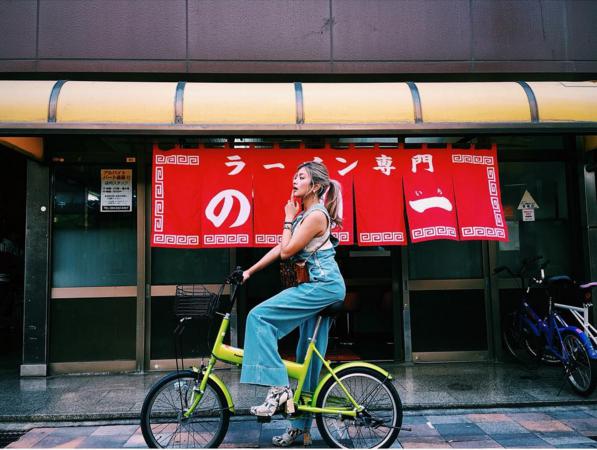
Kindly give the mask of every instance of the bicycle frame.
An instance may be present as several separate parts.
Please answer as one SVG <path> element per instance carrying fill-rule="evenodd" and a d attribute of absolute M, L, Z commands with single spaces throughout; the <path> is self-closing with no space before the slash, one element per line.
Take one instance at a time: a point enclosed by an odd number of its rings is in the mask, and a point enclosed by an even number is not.
<path fill-rule="evenodd" d="M 531 307 L 525 299 L 523 302 L 523 310 L 526 314 L 521 317 L 528 329 L 537 337 L 544 336 L 546 340 L 546 348 L 550 353 L 562 362 L 567 363 L 569 358 L 563 344 L 562 335 L 567 332 L 576 334 L 583 343 L 591 359 L 597 359 L 597 354 L 589 338 L 591 335 L 585 334 L 582 330 L 577 327 L 568 325 L 564 319 L 555 311 L 553 310 L 553 306 L 574 311 L 583 309 L 566 305 L 554 304 L 550 299 L 549 311 L 546 319 L 541 319 Z"/>
<path fill-rule="evenodd" d="M 315 345 L 322 318 L 319 316 L 313 335 L 310 339 L 304 362 L 300 364 L 292 361 L 283 360 L 289 377 L 298 381 L 293 400 L 298 411 L 308 413 L 323 413 L 340 415 L 346 417 L 356 418 L 358 413 L 362 411 L 363 407 L 359 405 L 339 379 L 330 365 L 317 349 Z M 301 402 L 302 390 L 307 374 L 308 369 L 314 354 L 322 361 L 323 365 L 329 373 L 336 381 L 351 403 L 353 407 L 337 408 L 320 408 L 308 403 L 315 400 L 305 395 L 307 401 Z M 229 327 L 230 313 L 225 313 L 213 346 L 211 356 L 207 365 L 202 371 L 193 369 L 203 375 L 199 387 L 194 390 L 188 410 L 184 413 L 184 417 L 190 418 L 200 401 L 206 388 L 208 378 L 213 377 L 212 372 L 218 360 L 238 366 L 242 365 L 244 353 L 243 349 L 230 346 L 223 343 L 224 338 Z M 236 288 L 231 294 L 232 304 L 236 293 Z M 391 379 L 388 373 L 387 378 Z M 325 381 L 325 377 L 320 384 Z"/>
<path fill-rule="evenodd" d="M 570 312 L 577 322 L 579 324 L 582 326 L 584 332 L 589 338 L 594 346 L 597 345 L 597 330 L 589 321 L 589 307 L 593 305 L 584 303 L 582 308 L 569 305 L 554 303 L 554 307 L 566 310 Z M 568 326 L 565 321 L 561 321 Z"/>
<path fill-rule="evenodd" d="M 563 344 L 562 336 L 564 332 L 576 334 L 583 344 L 590 359 L 597 359 L 597 354 L 590 340 L 590 335 L 588 335 L 582 330 L 575 326 L 568 325 L 564 319 L 556 312 L 552 311 L 550 314 L 550 323 L 548 329 L 549 333 L 545 335 L 553 342 L 553 337 L 557 332 L 558 339 L 562 350 L 562 354 L 557 354 L 555 346 L 548 340 L 549 350 L 557 357 L 567 363 L 569 358 Z M 568 305 L 559 305 L 559 307 L 566 306 L 570 308 L 576 308 Z"/>

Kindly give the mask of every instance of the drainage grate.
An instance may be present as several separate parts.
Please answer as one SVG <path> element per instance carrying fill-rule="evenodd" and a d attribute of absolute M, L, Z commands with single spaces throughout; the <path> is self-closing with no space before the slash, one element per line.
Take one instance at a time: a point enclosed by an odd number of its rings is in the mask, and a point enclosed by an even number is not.
<path fill-rule="evenodd" d="M 26 433 L 23 431 L 0 431 L 0 448 L 4 448 L 6 447 L 13 442 L 17 441 L 20 437 L 24 435 Z"/>

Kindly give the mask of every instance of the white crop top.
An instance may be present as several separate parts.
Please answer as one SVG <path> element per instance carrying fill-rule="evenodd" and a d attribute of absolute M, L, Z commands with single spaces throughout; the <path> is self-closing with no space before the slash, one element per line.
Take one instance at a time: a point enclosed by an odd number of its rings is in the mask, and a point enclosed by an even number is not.
<path fill-rule="evenodd" d="M 309 252 L 313 252 L 319 248 L 319 250 L 323 250 L 333 248 L 333 244 L 328 238 L 330 234 L 331 230 L 331 222 L 329 214 L 323 205 L 319 204 L 316 204 L 304 212 L 303 216 L 300 221 L 297 225 L 294 231 L 298 230 L 302 223 L 305 218 L 314 211 L 318 210 L 324 213 L 327 219 L 328 226 L 326 230 L 322 236 L 315 237 L 304 246 L 304 251 Z M 327 242 L 323 245 L 321 244 L 327 240 Z"/>

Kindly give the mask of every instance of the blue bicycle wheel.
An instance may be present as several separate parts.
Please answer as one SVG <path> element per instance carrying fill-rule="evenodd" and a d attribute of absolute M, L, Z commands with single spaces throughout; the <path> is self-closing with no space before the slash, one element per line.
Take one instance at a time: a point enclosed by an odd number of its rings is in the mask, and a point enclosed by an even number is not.
<path fill-rule="evenodd" d="M 588 396 L 593 392 L 597 384 L 597 361 L 590 358 L 586 349 L 581 339 L 576 334 L 570 333 L 566 333 L 562 340 L 566 360 L 564 364 L 568 381 L 572 388 L 579 394 L 583 396 Z"/>

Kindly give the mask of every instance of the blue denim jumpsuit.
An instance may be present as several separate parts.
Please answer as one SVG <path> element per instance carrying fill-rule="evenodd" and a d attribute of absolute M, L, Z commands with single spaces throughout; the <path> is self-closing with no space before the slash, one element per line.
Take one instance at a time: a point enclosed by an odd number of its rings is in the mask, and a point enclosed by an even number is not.
<path fill-rule="evenodd" d="M 307 339 L 313 335 L 318 312 L 336 302 L 344 300 L 346 291 L 344 281 L 334 258 L 336 251 L 332 248 L 320 250 L 313 253 L 302 250 L 294 256 L 295 260 L 308 258 L 306 265 L 309 273 L 310 281 L 284 290 L 253 308 L 247 316 L 243 362 L 240 382 L 270 386 L 290 386 L 287 371 L 278 352 L 278 341 L 299 326 L 300 335 L 297 347 L 297 362 L 303 363 L 309 343 Z M 312 393 L 317 385 L 322 364 L 318 357 L 314 356 L 308 371 L 303 390 Z M 319 352 L 324 356 L 327 348 L 330 318 L 323 318 L 315 345 Z M 304 213 L 299 214 L 293 222 L 292 232 L 306 216 L 316 209 L 323 211 L 329 220 L 329 215 L 324 205 L 316 204 Z M 308 430 L 311 418 L 293 420 L 293 427 Z"/>

